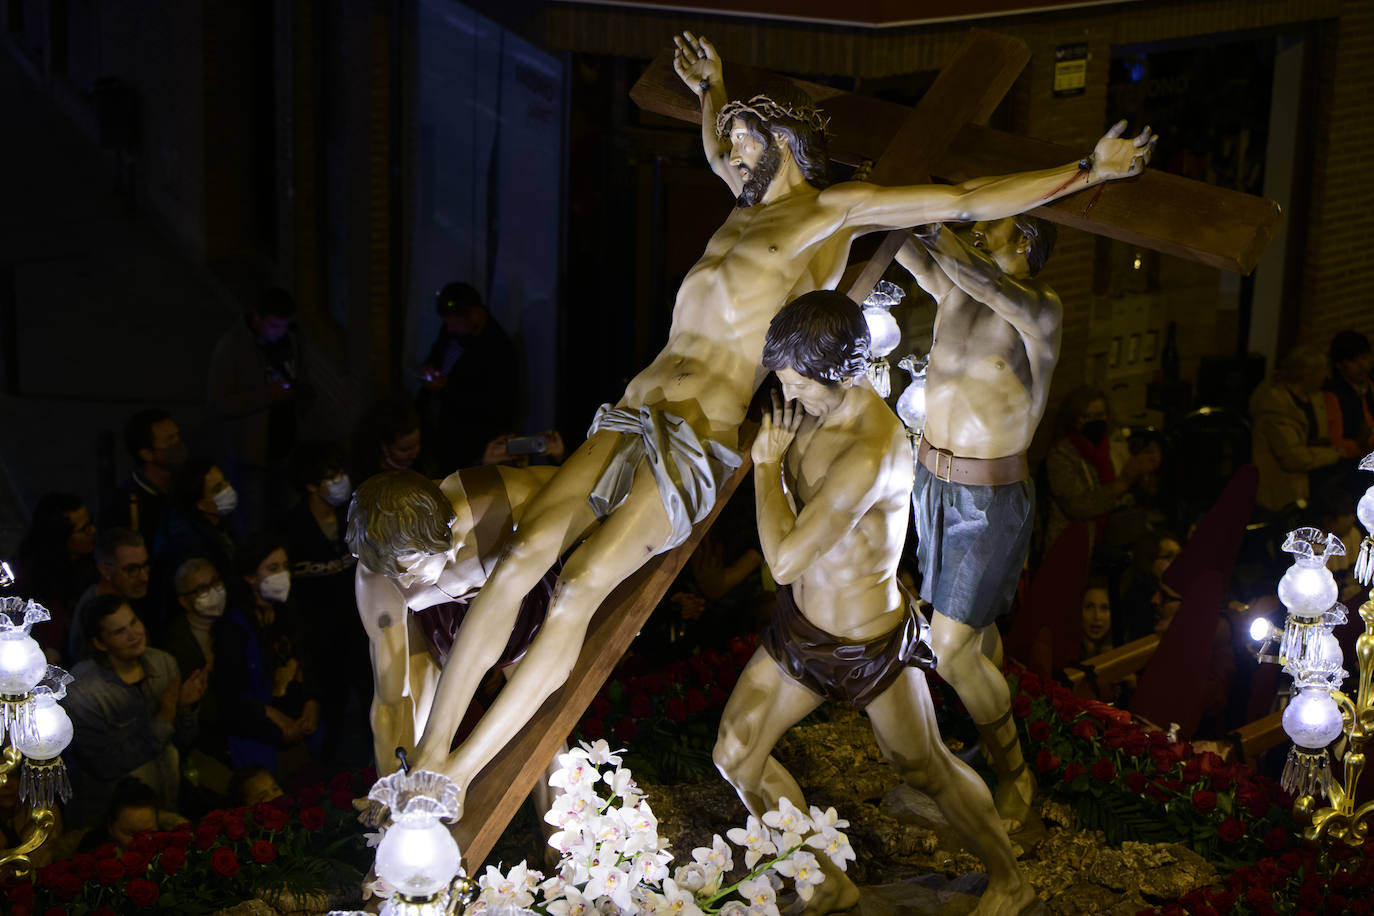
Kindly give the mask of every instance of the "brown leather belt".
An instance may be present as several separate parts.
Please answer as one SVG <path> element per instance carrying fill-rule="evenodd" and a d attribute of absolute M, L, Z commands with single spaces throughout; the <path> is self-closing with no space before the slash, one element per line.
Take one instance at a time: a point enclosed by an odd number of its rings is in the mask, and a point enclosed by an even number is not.
<path fill-rule="evenodd" d="M 1003 485 L 1029 479 L 1029 468 L 1026 454 L 1022 453 L 993 459 L 985 459 L 955 456 L 949 451 L 935 447 L 922 438 L 915 458 L 940 480 L 972 485 Z"/>

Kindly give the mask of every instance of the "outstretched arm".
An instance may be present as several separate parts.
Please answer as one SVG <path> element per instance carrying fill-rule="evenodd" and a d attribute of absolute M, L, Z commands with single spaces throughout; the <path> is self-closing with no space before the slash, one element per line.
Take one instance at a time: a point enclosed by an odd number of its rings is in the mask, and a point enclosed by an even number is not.
<path fill-rule="evenodd" d="M 744 181 L 730 162 L 730 145 L 717 134 L 716 127 L 717 112 L 728 101 L 723 82 L 723 68 L 717 52 L 708 40 L 686 31 L 680 37 L 675 35 L 674 70 L 702 102 L 701 123 L 703 149 L 712 171 L 723 179 L 737 197 L 742 190 Z"/>
<path fill-rule="evenodd" d="M 1022 336 L 1045 342 L 1056 343 L 1060 332 L 1061 312 L 1057 299 L 1049 289 L 1041 284 L 1023 281 L 1006 274 L 988 253 L 978 249 L 954 232 L 939 224 L 933 224 L 914 235 L 944 277 L 976 301 L 985 304 L 1014 327 Z"/>
<path fill-rule="evenodd" d="M 797 402 L 782 403 L 774 392 L 772 410 L 764 415 L 752 450 L 756 496 L 757 523 L 761 545 L 772 576 L 780 584 L 790 584 L 845 537 L 871 505 L 880 462 L 869 459 L 861 439 L 836 458 L 823 486 L 807 500 L 800 514 L 794 514 L 783 490 L 781 462 L 794 438 L 804 414 Z"/>
<path fill-rule="evenodd" d="M 1126 121 L 1119 122 L 1110 129 L 1087 158 L 1057 168 L 998 177 L 977 179 L 955 186 L 922 185 L 888 188 L 852 181 L 822 191 L 822 201 L 847 208 L 846 225 L 866 231 L 914 226 L 930 222 L 953 220 L 966 221 L 991 220 L 1014 215 L 1106 181 L 1140 174 L 1148 162 L 1157 140 L 1148 127 L 1134 138 L 1122 139 Z"/>

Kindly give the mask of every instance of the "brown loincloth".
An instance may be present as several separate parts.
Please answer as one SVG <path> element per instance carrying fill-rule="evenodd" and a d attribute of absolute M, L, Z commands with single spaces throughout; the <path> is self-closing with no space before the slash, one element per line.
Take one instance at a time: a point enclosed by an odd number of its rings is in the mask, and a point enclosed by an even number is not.
<path fill-rule="evenodd" d="M 928 625 L 908 595 L 906 601 L 907 613 L 902 623 L 887 633 L 865 641 L 851 641 L 836 637 L 816 626 L 804 617 L 795 603 L 790 586 L 780 586 L 777 592 L 777 610 L 761 635 L 760 644 L 788 675 L 811 691 L 828 699 L 846 701 L 862 708 L 889 688 L 909 665 L 933 671 L 935 667 L 935 656 L 926 636 Z"/>

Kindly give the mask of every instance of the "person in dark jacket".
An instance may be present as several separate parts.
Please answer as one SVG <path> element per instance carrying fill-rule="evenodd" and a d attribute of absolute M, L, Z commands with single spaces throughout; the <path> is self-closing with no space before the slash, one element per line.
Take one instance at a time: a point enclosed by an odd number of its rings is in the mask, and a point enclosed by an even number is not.
<path fill-rule="evenodd" d="M 318 748 L 320 697 L 306 662 L 306 634 L 293 605 L 288 600 L 292 582 L 284 537 L 268 533 L 249 536 L 236 555 L 238 575 L 233 585 L 237 594 L 223 618 L 214 625 L 215 662 L 211 681 L 226 732 L 231 762 L 236 767 L 256 764 L 276 772 L 278 750 L 305 741 Z"/>

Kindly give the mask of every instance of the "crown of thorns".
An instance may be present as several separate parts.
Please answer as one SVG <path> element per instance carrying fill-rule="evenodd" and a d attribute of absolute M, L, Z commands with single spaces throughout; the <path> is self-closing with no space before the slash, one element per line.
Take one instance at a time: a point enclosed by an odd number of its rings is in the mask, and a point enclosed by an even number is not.
<path fill-rule="evenodd" d="M 746 102 L 735 100 L 724 105 L 718 113 L 716 121 L 716 131 L 718 136 L 723 136 L 727 133 L 730 122 L 741 113 L 747 112 L 753 114 L 765 122 L 787 119 L 799 122 L 822 134 L 828 135 L 829 119 L 821 115 L 820 111 L 813 105 L 787 105 L 781 104 L 765 94 L 757 94 Z"/>

